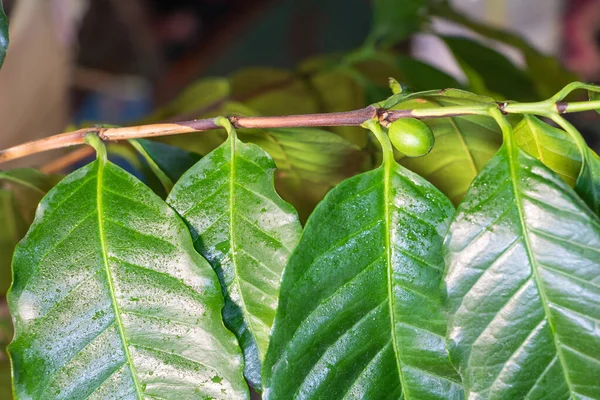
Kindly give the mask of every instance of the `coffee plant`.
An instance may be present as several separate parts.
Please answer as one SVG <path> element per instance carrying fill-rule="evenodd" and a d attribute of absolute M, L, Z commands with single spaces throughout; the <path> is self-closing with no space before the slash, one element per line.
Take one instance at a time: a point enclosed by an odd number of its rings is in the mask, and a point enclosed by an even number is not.
<path fill-rule="evenodd" d="M 376 27 L 366 46 L 351 54 L 309 60 L 293 72 L 271 69 L 247 69 L 227 78 L 208 78 L 195 83 L 178 99 L 134 127 L 91 126 L 0 151 L 0 162 L 66 146 L 86 144 L 95 150 L 95 160 L 65 176 L 28 169 L 0 170 L 1 279 L 15 329 L 8 351 L 12 368 L 12 394 L 21 399 L 249 399 L 251 395 L 271 399 L 600 399 L 600 159 L 565 115 L 600 108 L 600 86 L 574 82 L 557 89 L 571 76 L 518 39 L 466 20 L 443 4 L 429 10 L 524 51 L 528 69 L 520 69 L 489 48 L 503 72 L 497 75 L 468 56 L 483 46 L 461 38 L 443 38 L 481 89 L 477 95 L 431 67 L 377 46 L 401 39 L 406 34 L 391 27 L 408 16 L 384 13 L 389 1 L 376 2 Z M 0 20 L 0 63 L 6 47 L 6 18 Z M 426 79 L 461 88 L 441 90 L 421 87 Z M 393 73 L 421 90 L 413 92 L 385 75 Z M 570 99 L 579 91 L 588 91 L 590 100 Z M 542 80 L 540 70 L 557 79 Z M 529 101 L 547 94 L 547 101 Z"/>

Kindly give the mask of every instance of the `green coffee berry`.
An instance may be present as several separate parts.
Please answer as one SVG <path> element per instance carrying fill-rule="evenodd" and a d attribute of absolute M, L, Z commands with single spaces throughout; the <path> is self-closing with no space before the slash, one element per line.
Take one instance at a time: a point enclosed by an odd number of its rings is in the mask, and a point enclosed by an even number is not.
<path fill-rule="evenodd" d="M 389 138 L 394 147 L 403 154 L 409 157 L 419 157 L 428 154 L 434 145 L 435 139 L 432 131 L 427 125 L 418 119 L 408 118 L 401 118 L 391 123 L 388 127 Z"/>

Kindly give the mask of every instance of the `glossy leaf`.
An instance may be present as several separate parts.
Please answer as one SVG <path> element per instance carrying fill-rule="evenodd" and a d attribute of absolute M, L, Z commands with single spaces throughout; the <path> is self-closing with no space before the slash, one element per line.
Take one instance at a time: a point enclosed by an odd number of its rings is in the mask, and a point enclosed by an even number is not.
<path fill-rule="evenodd" d="M 442 239 L 453 211 L 452 203 L 428 182 L 397 164 L 390 158 L 384 166 L 346 180 L 331 190 L 310 217 L 298 246 L 291 257 L 283 275 L 279 305 L 263 370 L 264 399 L 334 399 L 351 398 L 462 399 L 462 390 L 455 372 L 449 362 L 445 348 L 445 321 L 438 309 L 439 291 L 443 266 L 441 251 Z"/>
<path fill-rule="evenodd" d="M 564 131 L 547 124 L 536 117 L 532 115 L 523 115 L 523 119 L 514 129 L 515 139 L 519 146 L 532 156 L 536 158 L 560 176 L 572 187 L 574 186 L 581 168 L 581 155 L 574 142 L 568 134 Z"/>
<path fill-rule="evenodd" d="M 433 132 L 435 137 L 435 144 L 431 152 L 424 157 L 416 158 L 400 158 L 400 162 L 406 167 L 424 177 L 450 198 L 455 205 L 459 203 L 475 177 L 500 146 L 501 136 L 497 125 L 491 118 L 483 116 L 462 116 L 458 117 L 436 118 L 423 120 Z M 403 102 L 395 108 L 402 109 L 458 105 L 472 100 L 436 95 Z"/>
<path fill-rule="evenodd" d="M 510 99 L 523 101 L 536 99 L 535 87 L 529 76 L 523 71 L 518 68 L 504 56 L 496 51 L 470 39 L 459 37 L 452 37 L 448 36 L 442 38 L 470 79 L 470 83 L 475 89 L 483 83 L 483 87 L 493 94 L 498 93 Z M 482 82 L 474 81 L 474 77 L 469 74 L 471 70 Z"/>
<path fill-rule="evenodd" d="M 9 40 L 8 19 L 3 9 L 2 0 L 0 0 L 0 68 L 3 63 L 5 58 Z"/>
<path fill-rule="evenodd" d="M 600 221 L 562 179 L 541 163 L 518 148 L 505 145 L 482 170 L 459 207 L 445 243 L 447 272 L 444 280 L 450 317 L 448 333 L 450 356 L 460 371 L 468 399 L 583 399 L 600 398 L 600 332 L 598 328 L 600 313 Z"/>
<path fill-rule="evenodd" d="M 174 187 L 167 200 L 172 207 L 177 210 L 191 228 L 196 249 L 207 258 L 219 276 L 225 298 L 223 317 L 226 326 L 235 333 L 244 352 L 246 379 L 260 391 L 260 371 L 277 305 L 279 285 L 283 268 L 299 239 L 301 227 L 295 210 L 278 196 L 274 189 L 273 173 L 276 165 L 266 152 L 256 145 L 242 143 L 234 134 L 221 146 L 206 156 L 186 173 Z"/>
<path fill-rule="evenodd" d="M 71 398 L 131 398 L 154 397 L 166 399 L 192 398 L 200 396 L 225 399 L 248 398 L 247 388 L 243 379 L 241 353 L 234 336 L 221 323 L 222 297 L 217 277 L 208 263 L 196 253 L 185 224 L 171 208 L 138 180 L 104 158 L 101 150 L 98 160 L 74 172 L 48 193 L 41 204 L 32 227 L 17 247 L 13 261 L 14 283 L 8 295 L 9 305 L 15 324 L 15 337 L 9 348 L 14 370 L 15 395 L 20 398 L 52 399 Z"/>

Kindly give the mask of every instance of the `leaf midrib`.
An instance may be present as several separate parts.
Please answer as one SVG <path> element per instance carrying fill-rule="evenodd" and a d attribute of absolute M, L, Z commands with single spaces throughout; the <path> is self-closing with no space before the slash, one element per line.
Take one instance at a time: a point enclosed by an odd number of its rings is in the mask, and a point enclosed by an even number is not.
<path fill-rule="evenodd" d="M 264 360 L 264 354 L 261 349 L 255 334 L 255 328 L 251 318 L 248 318 L 249 312 L 244 299 L 244 291 L 241 286 L 239 277 L 236 246 L 234 223 L 235 209 L 235 199 L 236 159 L 236 144 L 237 138 L 233 135 L 230 136 L 230 161 L 229 188 L 229 220 L 230 238 L 231 260 L 234 268 L 233 281 L 238 290 L 240 302 L 242 307 L 243 317 L 243 321 L 248 324 L 248 329 L 253 341 L 255 342 L 260 361 Z"/>
<path fill-rule="evenodd" d="M 103 212 L 103 205 L 102 186 L 104 174 L 103 173 L 107 161 L 99 158 L 97 161 L 98 165 L 97 180 L 97 209 L 99 232 L 101 248 L 104 264 L 113 310 L 115 314 L 115 320 L 125 354 L 126 361 L 129 366 L 136 391 L 137 398 L 141 400 L 142 389 L 138 379 L 137 372 L 130 353 L 127 340 L 125 335 L 123 323 L 121 317 L 121 312 L 116 299 L 112 274 L 110 270 L 106 240 L 104 229 Z"/>
<path fill-rule="evenodd" d="M 514 148 L 508 144 L 507 151 L 511 180 L 511 184 L 519 217 L 519 223 L 523 237 L 526 252 L 532 271 L 535 284 L 540 295 L 541 301 L 545 316 L 552 332 L 552 337 L 565 379 L 571 395 L 576 392 L 570 379 L 566 364 L 562 350 L 558 340 L 556 330 L 553 323 L 548 305 L 549 301 L 543 288 L 543 284 L 540 278 L 536 259 L 532 252 L 532 248 L 529 237 L 529 230 L 526 225 L 521 193 L 517 185 L 518 179 L 518 173 L 519 163 L 518 159 L 516 160 L 519 150 Z"/>
<path fill-rule="evenodd" d="M 388 157 L 384 162 L 384 202 L 385 224 L 385 238 L 387 275 L 388 303 L 390 316 L 391 332 L 392 341 L 400 382 L 405 399 L 409 398 L 407 387 L 406 387 L 400 360 L 400 352 L 396 337 L 395 326 L 394 302 L 392 282 L 393 275 L 392 264 L 393 258 L 390 231 L 392 224 L 390 206 L 390 199 L 392 198 L 391 187 L 391 178 L 393 165 L 395 162 L 392 157 Z"/>

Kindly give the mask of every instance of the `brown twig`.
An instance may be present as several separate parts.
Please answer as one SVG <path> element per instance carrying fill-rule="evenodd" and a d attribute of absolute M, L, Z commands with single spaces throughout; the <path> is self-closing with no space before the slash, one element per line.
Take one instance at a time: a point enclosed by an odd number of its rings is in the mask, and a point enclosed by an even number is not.
<path fill-rule="evenodd" d="M 382 124 L 386 125 L 400 118 L 430 118 L 461 115 L 478 114 L 472 107 L 453 107 L 429 109 L 403 110 L 387 110 L 370 106 L 365 108 L 353 111 L 328 113 L 279 116 L 253 117 L 232 116 L 228 117 L 234 127 L 239 129 L 250 128 L 264 129 L 302 127 L 353 126 L 359 126 L 369 119 L 378 118 Z M 112 141 L 173 135 L 204 131 L 222 128 L 214 123 L 214 118 L 178 122 L 114 128 L 104 128 L 92 127 L 56 135 L 23 144 L 4 150 L 0 150 L 0 163 L 55 149 L 84 144 L 86 134 L 96 134 L 104 141 Z"/>

